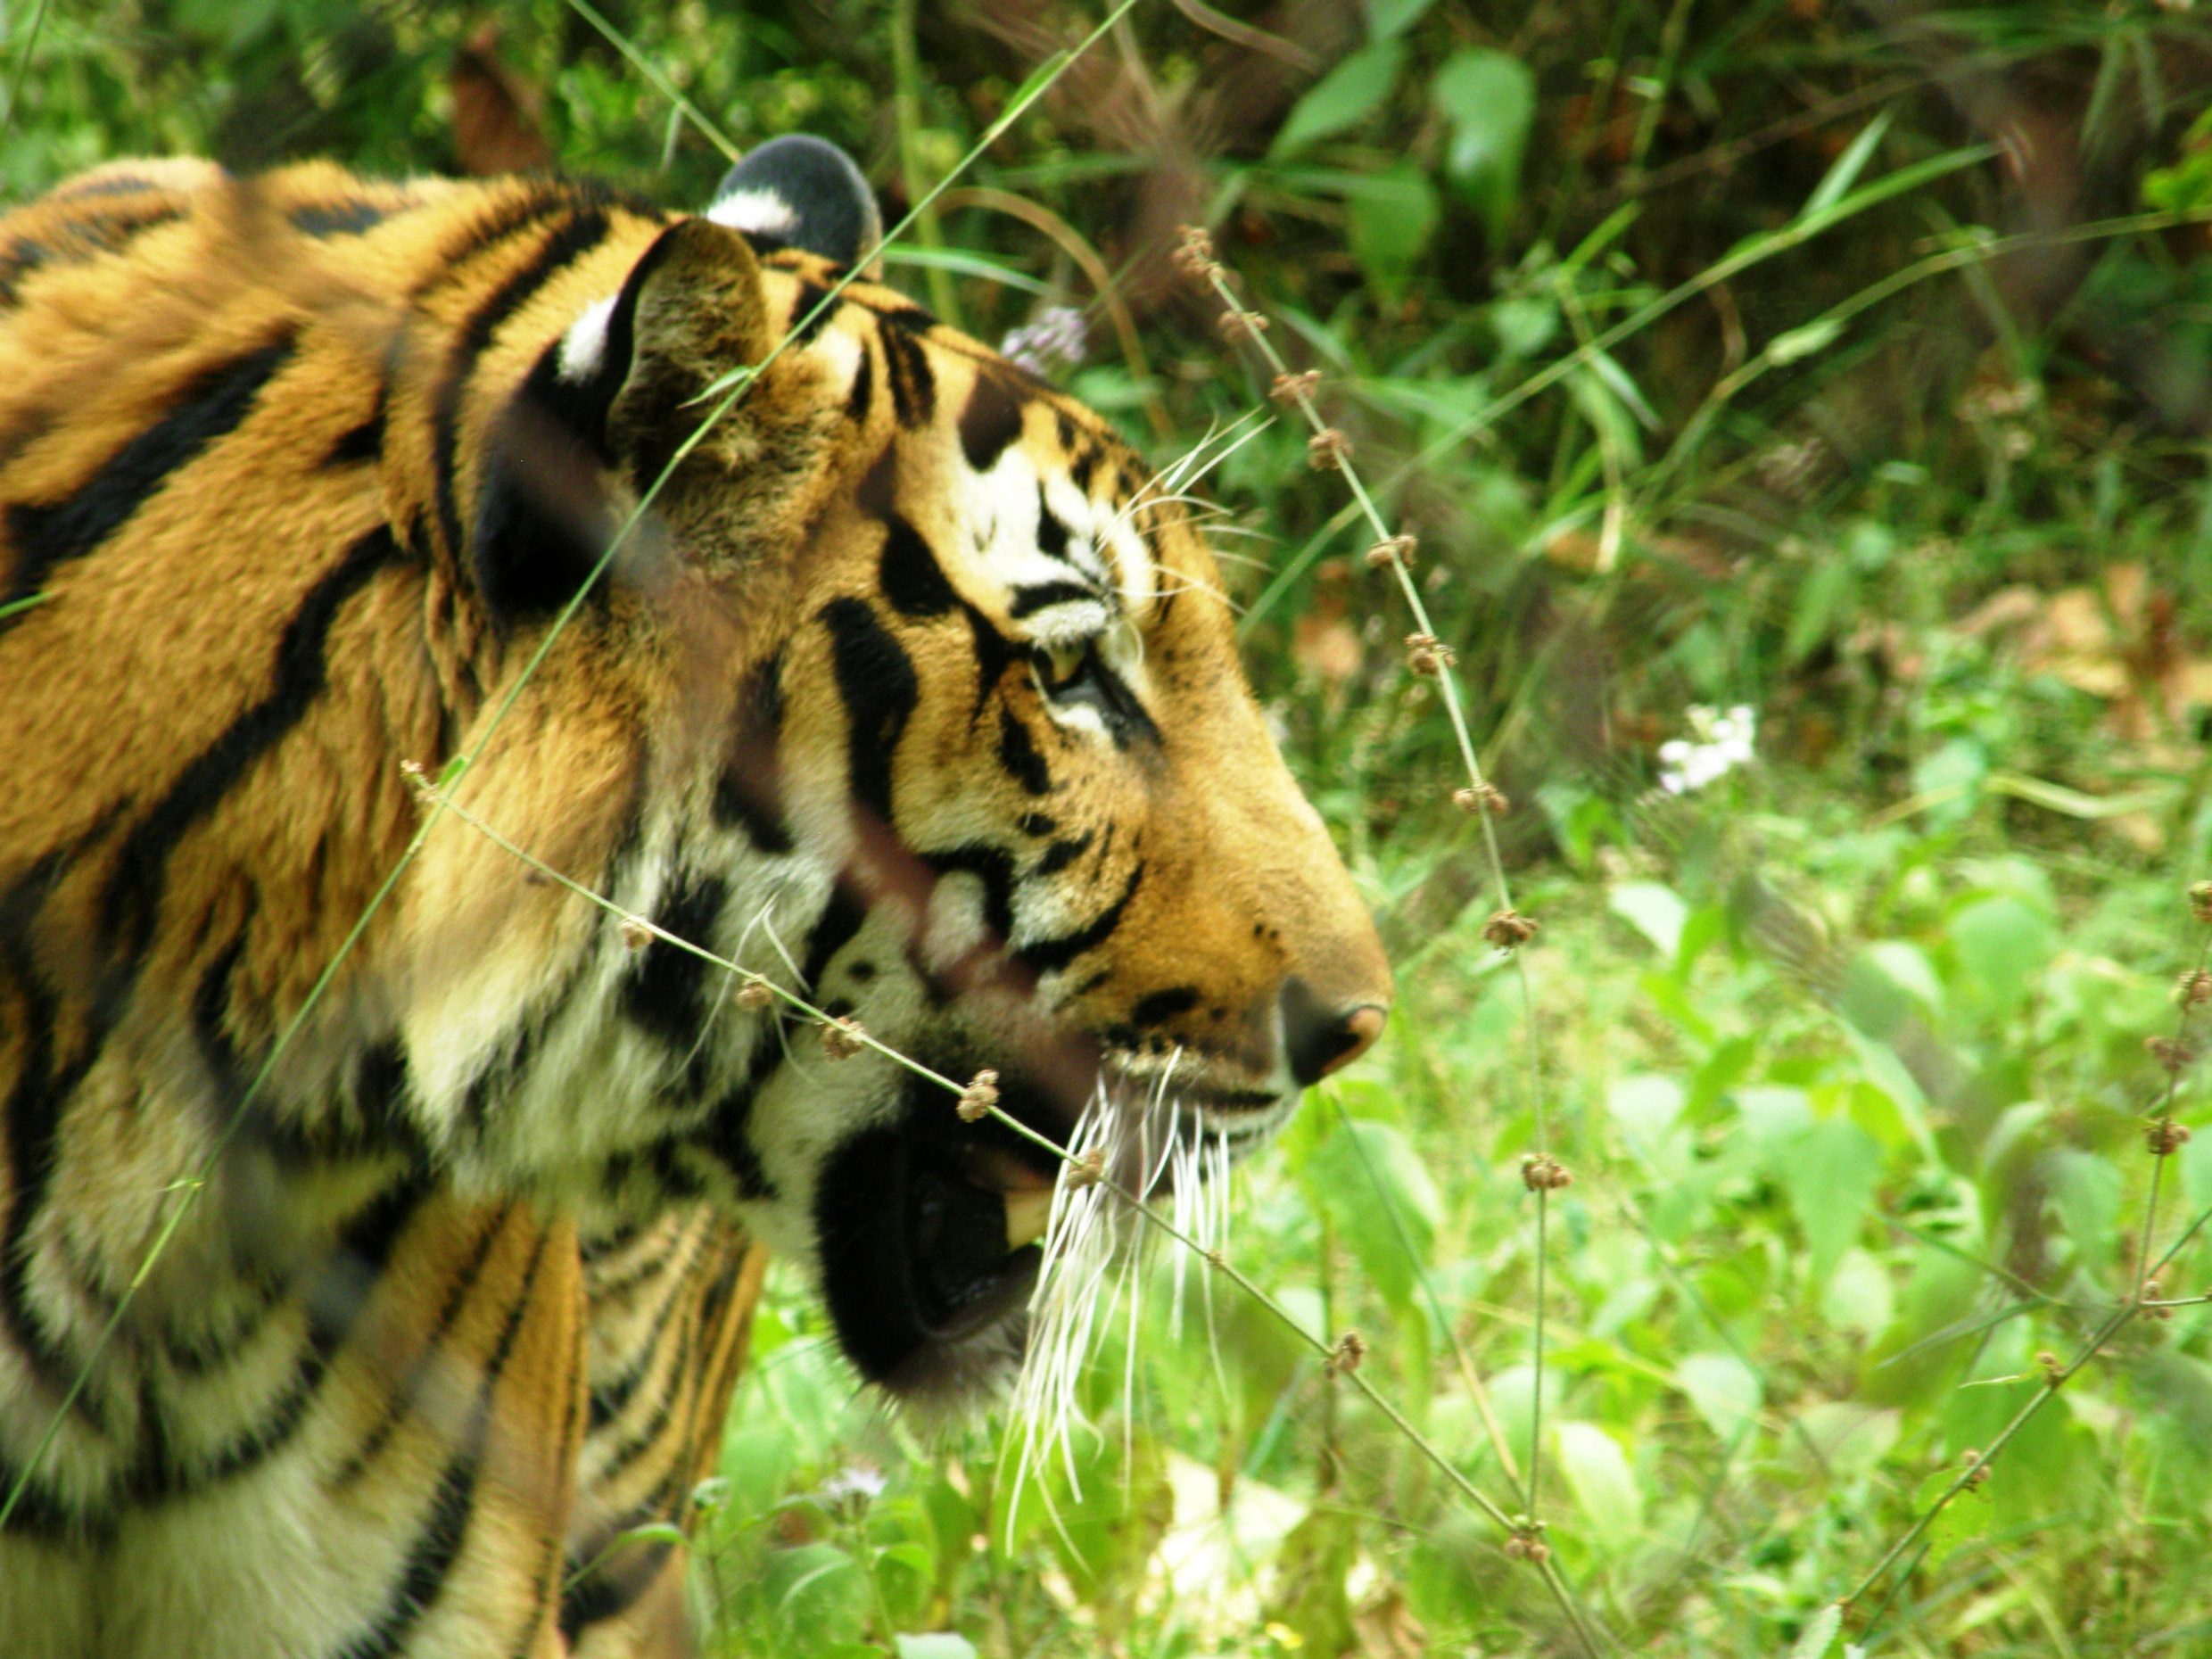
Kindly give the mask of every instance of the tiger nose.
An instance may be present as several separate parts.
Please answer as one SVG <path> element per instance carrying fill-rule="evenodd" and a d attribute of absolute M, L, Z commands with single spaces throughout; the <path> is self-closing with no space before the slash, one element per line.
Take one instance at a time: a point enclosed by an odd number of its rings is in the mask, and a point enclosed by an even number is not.
<path fill-rule="evenodd" d="M 1373 1045 L 1383 1028 L 1387 1010 L 1376 1003 L 1363 1003 L 1348 1007 L 1336 1007 L 1322 999 L 1305 980 L 1294 975 L 1284 981 L 1279 998 L 1283 1046 L 1291 1071 L 1299 1086 L 1308 1086 L 1351 1062 Z"/>

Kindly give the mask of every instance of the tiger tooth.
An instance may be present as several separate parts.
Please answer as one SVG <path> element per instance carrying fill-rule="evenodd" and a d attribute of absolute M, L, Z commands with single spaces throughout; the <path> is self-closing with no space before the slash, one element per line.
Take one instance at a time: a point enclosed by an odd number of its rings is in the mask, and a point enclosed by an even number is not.
<path fill-rule="evenodd" d="M 1046 1231 L 1053 1194 L 1051 1187 L 1037 1187 L 1007 1194 L 1004 1199 L 1007 1246 L 1010 1252 L 1019 1250 L 1042 1238 Z"/>

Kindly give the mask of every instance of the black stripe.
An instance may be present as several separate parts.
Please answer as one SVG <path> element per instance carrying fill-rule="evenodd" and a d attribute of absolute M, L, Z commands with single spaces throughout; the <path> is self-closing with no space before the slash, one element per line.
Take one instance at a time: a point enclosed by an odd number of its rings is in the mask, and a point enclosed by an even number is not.
<path fill-rule="evenodd" d="M 1018 586 L 1013 589 L 1009 611 L 1010 617 L 1018 620 L 1054 606 L 1075 601 L 1101 602 L 1099 594 L 1089 584 L 1074 581 L 1054 581 Z M 1064 530 L 1061 541 L 1065 544 Z"/>
<path fill-rule="evenodd" d="M 709 972 L 721 972 L 701 958 L 668 943 L 656 940 L 636 954 L 620 995 L 621 1010 L 628 1019 L 668 1047 L 693 1052 L 703 1061 L 707 1050 L 700 1040 L 706 1019 L 706 981 Z M 719 878 L 686 875 L 680 878 L 673 892 L 664 903 L 656 921 L 676 937 L 709 949 L 729 900 L 728 884 Z"/>
<path fill-rule="evenodd" d="M 1194 986 L 1183 986 L 1151 993 L 1140 999 L 1131 1011 L 1130 1022 L 1140 1028 L 1161 1024 L 1188 1011 L 1199 1003 L 1201 994 Z"/>
<path fill-rule="evenodd" d="M 1071 532 L 1069 526 L 1054 513 L 1047 501 L 1044 486 L 1040 480 L 1037 491 L 1039 516 L 1037 544 L 1040 549 L 1050 556 L 1064 559 L 1070 543 Z"/>
<path fill-rule="evenodd" d="M 779 747 L 783 715 L 780 652 L 749 673 L 739 689 L 730 735 L 716 782 L 713 805 L 715 821 L 722 828 L 742 828 L 758 850 L 770 854 L 788 854 L 796 846 L 787 817 L 784 780 Z"/>
<path fill-rule="evenodd" d="M 1002 706 L 1000 739 L 998 748 L 1000 762 L 1009 774 L 1030 795 L 1044 795 L 1054 787 L 1048 763 L 1036 747 L 1028 727 L 1010 709 Z"/>
<path fill-rule="evenodd" d="M 473 1513 L 484 1448 L 489 1436 L 493 1395 L 530 1304 L 549 1234 L 541 1231 L 494 1348 L 484 1362 L 477 1392 L 458 1451 L 442 1473 L 429 1512 L 408 1551 L 384 1612 L 372 1627 L 339 1649 L 339 1659 L 392 1659 L 404 1652 L 408 1636 L 439 1598 L 464 1543 Z"/>
<path fill-rule="evenodd" d="M 944 615 L 953 607 L 958 598 L 929 542 L 907 519 L 894 512 L 887 520 L 886 539 L 880 557 L 879 580 L 886 597 L 903 617 L 918 618 Z"/>
<path fill-rule="evenodd" d="M 790 317 L 790 325 L 794 339 L 800 343 L 810 343 L 839 309 L 837 303 L 822 304 L 830 296 L 829 289 L 810 280 L 802 280 Z"/>
<path fill-rule="evenodd" d="M 978 473 L 988 472 L 1022 433 L 1024 401 L 1015 397 L 999 377 L 979 369 L 958 423 L 960 438 L 968 465 Z"/>
<path fill-rule="evenodd" d="M 388 215 L 385 207 L 365 201 L 343 199 L 330 202 L 301 204 L 291 209 L 286 216 L 294 227 L 311 236 L 319 238 L 337 235 L 359 235 L 381 224 Z"/>
<path fill-rule="evenodd" d="M 51 231 L 45 243 L 19 235 L 0 250 L 0 305 L 12 305 L 17 301 L 16 284 L 21 277 L 55 264 L 77 264 L 103 254 L 120 252 L 144 232 L 184 219 L 186 210 L 173 203 L 149 209 L 140 202 L 70 219 Z"/>
<path fill-rule="evenodd" d="M 376 461 L 381 458 L 387 411 L 388 384 L 380 378 L 370 413 L 362 422 L 341 433 L 321 463 L 324 467 L 343 466 Z"/>
<path fill-rule="evenodd" d="M 186 765 L 152 808 L 129 830 L 102 895 L 102 922 L 119 955 L 133 956 L 144 946 L 161 902 L 169 859 L 185 834 L 219 804 L 252 766 L 302 720 L 326 687 L 328 638 L 343 607 L 379 570 L 399 559 L 399 549 L 387 527 L 380 525 L 359 539 L 305 594 L 276 648 L 271 688 Z"/>
<path fill-rule="evenodd" d="M 846 418 L 856 427 L 864 427 L 871 409 L 873 388 L 873 355 L 863 343 L 859 364 L 846 398 L 845 409 Z"/>
<path fill-rule="evenodd" d="M 1015 951 L 1016 959 L 1040 974 L 1063 969 L 1076 958 L 1103 943 L 1115 931 L 1127 907 L 1137 890 L 1145 869 L 1142 860 L 1134 865 L 1123 893 L 1093 921 L 1073 934 L 1032 943 Z"/>
<path fill-rule="evenodd" d="M 178 391 L 168 413 L 120 447 L 70 496 L 55 503 L 16 503 L 7 508 L 7 536 L 16 557 L 4 602 L 18 600 L 39 590 L 55 566 L 87 554 L 107 541 L 175 474 L 216 440 L 235 429 L 251 413 L 262 389 L 293 355 L 295 342 L 288 334 L 251 352 L 202 369 Z"/>
<path fill-rule="evenodd" d="M 857 804 L 887 827 L 892 822 L 893 762 L 898 742 L 919 698 L 919 681 L 910 656 L 863 600 L 844 597 L 823 607 L 818 615 L 830 633 L 835 678 L 848 716 L 848 768 L 850 790 Z"/>
<path fill-rule="evenodd" d="M 456 496 L 459 417 L 469 378 L 497 330 L 561 270 L 600 244 L 609 229 L 607 215 L 594 207 L 578 211 L 548 235 L 531 259 L 511 274 L 470 314 L 450 350 L 434 407 L 433 425 L 433 454 L 437 515 L 450 556 L 459 558 L 463 552 L 461 524 Z"/>
<path fill-rule="evenodd" d="M 906 332 L 894 328 L 879 331 L 891 382 L 896 415 L 901 425 L 911 430 L 925 425 L 933 417 L 935 408 L 935 381 L 924 347 Z"/>
<path fill-rule="evenodd" d="M 1087 830 L 1077 837 L 1054 842 L 1048 848 L 1037 863 L 1037 874 L 1041 876 L 1055 875 L 1089 847 L 1094 833 Z"/>

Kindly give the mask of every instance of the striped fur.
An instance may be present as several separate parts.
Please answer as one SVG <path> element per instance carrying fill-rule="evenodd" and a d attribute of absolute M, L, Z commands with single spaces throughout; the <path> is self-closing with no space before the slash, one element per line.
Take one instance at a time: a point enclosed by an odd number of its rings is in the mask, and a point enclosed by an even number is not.
<path fill-rule="evenodd" d="M 620 1534 L 682 1515 L 714 1456 L 769 1248 L 814 1275 L 855 1368 L 908 1400 L 963 1399 L 1019 1358 L 1028 1249 L 990 1228 L 1049 1168 L 875 1055 L 833 1062 L 797 1019 L 738 1003 L 725 974 L 665 944 L 635 951 L 620 926 L 448 815 L 316 994 L 420 821 L 400 762 L 437 768 L 491 736 L 458 798 L 536 859 L 959 1077 L 996 1065 L 1011 1111 L 1057 1136 L 1096 1093 L 1172 1085 L 1189 1129 L 1257 1145 L 1308 1083 L 1371 1040 L 1389 986 L 1370 927 L 1319 823 L 1281 768 L 1242 680 L 1209 557 L 1186 518 L 1095 417 L 871 283 L 807 321 L 838 274 L 765 163 L 726 197 L 748 233 L 566 181 L 374 184 L 317 164 L 241 182 L 194 162 L 110 167 L 0 219 L 0 1492 L 21 1489 L 0 1541 L 0 1648 L 15 1659 L 161 1655 L 622 1655 L 686 1651 L 681 1555 Z M 798 335 L 695 448 L 704 387 Z M 549 631 L 653 480 L 667 484 L 534 670 Z"/>

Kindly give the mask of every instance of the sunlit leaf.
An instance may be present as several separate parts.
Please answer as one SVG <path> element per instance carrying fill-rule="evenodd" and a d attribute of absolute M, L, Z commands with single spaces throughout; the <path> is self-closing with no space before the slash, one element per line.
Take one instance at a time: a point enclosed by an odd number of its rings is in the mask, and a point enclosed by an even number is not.
<path fill-rule="evenodd" d="M 1399 41 L 1382 38 L 1348 55 L 1300 97 L 1276 135 L 1268 153 L 1272 160 L 1286 159 L 1316 142 L 1353 127 L 1373 113 L 1390 96 L 1402 65 L 1406 50 Z"/>
<path fill-rule="evenodd" d="M 1616 1549 L 1633 1541 L 1643 1523 L 1643 1494 L 1621 1444 L 1600 1426 L 1584 1422 L 1563 1422 L 1553 1426 L 1554 1444 L 1569 1487 L 1593 1534 Z"/>

